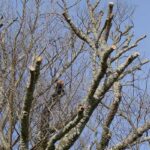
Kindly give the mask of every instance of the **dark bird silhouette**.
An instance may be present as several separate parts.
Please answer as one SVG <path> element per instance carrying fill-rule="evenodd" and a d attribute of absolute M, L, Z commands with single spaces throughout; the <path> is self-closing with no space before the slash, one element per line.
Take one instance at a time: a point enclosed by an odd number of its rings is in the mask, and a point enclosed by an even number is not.
<path fill-rule="evenodd" d="M 53 98 L 57 96 L 63 96 L 65 94 L 64 87 L 64 81 L 62 80 L 57 80 L 56 82 L 55 91 L 52 95 Z"/>
<path fill-rule="evenodd" d="M 0 19 L 0 28 L 4 27 L 3 26 L 3 22 L 2 24 L 3 18 L 3 16 L 1 16 Z"/>

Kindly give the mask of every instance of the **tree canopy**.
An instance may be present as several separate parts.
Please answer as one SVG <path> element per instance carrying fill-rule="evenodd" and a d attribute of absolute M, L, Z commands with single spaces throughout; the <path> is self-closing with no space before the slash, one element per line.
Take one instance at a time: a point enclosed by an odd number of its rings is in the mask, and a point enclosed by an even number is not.
<path fill-rule="evenodd" d="M 130 17 L 134 11 L 118 3 L 110 2 L 106 6 L 102 0 L 94 0 L 96 1 L 84 0 L 69 1 L 61 0 L 56 1 L 38 0 L 34 0 L 10 1 L 0 2 L 1 11 L 0 24 L 0 125 L 0 149 L 5 150 L 65 150 L 69 149 L 94 150 L 109 150 L 140 149 L 142 145 L 147 145 L 150 140 L 149 132 L 150 126 L 149 113 L 149 96 L 143 84 L 140 88 L 140 80 L 139 75 L 145 81 L 148 79 L 146 74 L 142 74 L 143 69 L 142 66 L 150 62 L 148 59 L 142 59 L 137 48 L 140 42 L 147 37 L 143 35 L 136 40 L 133 33 L 134 25 Z"/>

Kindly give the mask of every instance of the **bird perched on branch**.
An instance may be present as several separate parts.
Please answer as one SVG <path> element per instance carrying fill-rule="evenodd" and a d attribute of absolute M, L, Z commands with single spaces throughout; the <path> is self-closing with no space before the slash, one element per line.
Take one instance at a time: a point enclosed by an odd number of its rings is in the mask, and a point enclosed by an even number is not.
<path fill-rule="evenodd" d="M 1 16 L 0 19 L 0 28 L 4 27 L 3 26 L 3 16 Z"/>
<path fill-rule="evenodd" d="M 64 87 L 64 81 L 62 80 L 57 80 L 56 82 L 54 94 L 53 92 L 52 97 L 55 98 L 57 96 L 63 96 L 65 94 Z"/>

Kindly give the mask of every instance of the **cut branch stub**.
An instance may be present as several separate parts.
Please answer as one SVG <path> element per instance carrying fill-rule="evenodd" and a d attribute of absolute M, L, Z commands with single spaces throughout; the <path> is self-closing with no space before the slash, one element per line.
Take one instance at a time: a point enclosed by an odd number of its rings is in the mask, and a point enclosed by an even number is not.
<path fill-rule="evenodd" d="M 32 106 L 33 96 L 35 88 L 35 86 L 37 82 L 40 72 L 40 67 L 42 60 L 42 58 L 40 57 L 36 57 L 35 62 L 35 66 L 31 66 L 30 69 L 30 81 L 28 87 L 27 85 L 26 95 L 24 101 L 24 102 L 21 118 L 21 134 L 20 138 L 21 144 L 20 143 L 21 150 L 27 150 L 29 145 L 28 146 L 29 134 L 29 121 L 30 111 Z"/>

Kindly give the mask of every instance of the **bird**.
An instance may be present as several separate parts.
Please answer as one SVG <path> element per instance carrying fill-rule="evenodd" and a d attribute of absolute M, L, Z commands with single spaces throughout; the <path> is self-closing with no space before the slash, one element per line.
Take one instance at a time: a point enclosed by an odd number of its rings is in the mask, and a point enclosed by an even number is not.
<path fill-rule="evenodd" d="M 3 26 L 3 22 L 2 24 L 3 20 L 3 14 L 0 18 L 0 28 L 4 27 Z"/>
<path fill-rule="evenodd" d="M 54 98 L 59 96 L 63 96 L 65 94 L 64 85 L 64 81 L 62 80 L 57 80 L 56 82 L 54 94 L 53 92 L 52 97 Z"/>

